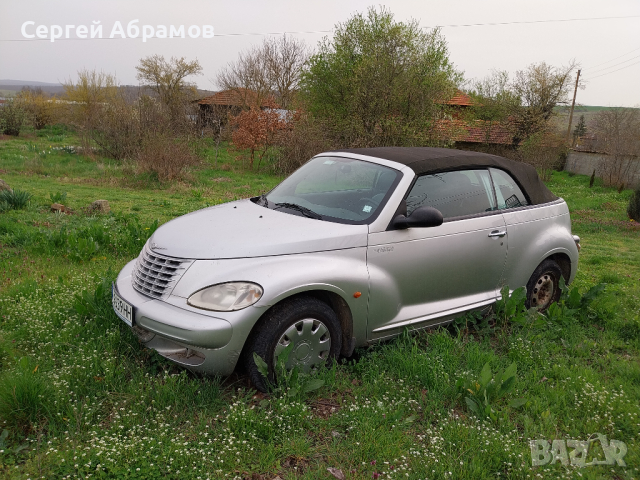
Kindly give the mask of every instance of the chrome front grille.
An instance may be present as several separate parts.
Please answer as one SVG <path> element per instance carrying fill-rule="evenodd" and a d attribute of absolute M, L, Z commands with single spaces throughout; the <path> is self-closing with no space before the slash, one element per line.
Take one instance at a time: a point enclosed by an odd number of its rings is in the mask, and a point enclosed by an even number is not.
<path fill-rule="evenodd" d="M 134 288 L 139 292 L 147 296 L 154 298 L 161 298 L 170 292 L 177 281 L 192 262 L 185 260 L 162 256 L 151 251 L 146 245 L 138 258 L 132 274 L 132 283 Z"/>

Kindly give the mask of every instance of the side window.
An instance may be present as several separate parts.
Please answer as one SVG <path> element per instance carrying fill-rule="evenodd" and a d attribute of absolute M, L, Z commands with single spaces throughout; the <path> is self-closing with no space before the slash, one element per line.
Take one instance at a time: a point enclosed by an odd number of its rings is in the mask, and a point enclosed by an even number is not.
<path fill-rule="evenodd" d="M 490 177 L 487 170 L 467 170 L 425 175 L 419 177 L 407 198 L 407 212 L 409 216 L 419 206 L 430 206 L 440 210 L 444 218 L 448 218 L 481 213 L 496 209 Z"/>
<path fill-rule="evenodd" d="M 501 170 L 490 168 L 491 176 L 494 183 L 498 206 L 498 209 L 506 209 L 519 207 L 529 205 L 529 204 L 521 189 L 509 174 Z"/>

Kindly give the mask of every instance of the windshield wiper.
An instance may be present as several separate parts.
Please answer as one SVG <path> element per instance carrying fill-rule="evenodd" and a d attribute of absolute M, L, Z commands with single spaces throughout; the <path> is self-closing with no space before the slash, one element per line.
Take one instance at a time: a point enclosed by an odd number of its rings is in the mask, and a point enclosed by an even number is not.
<path fill-rule="evenodd" d="M 282 208 L 287 208 L 293 210 L 299 211 L 305 216 L 311 218 L 318 219 L 322 219 L 322 215 L 319 214 L 307 208 L 300 205 L 293 203 L 284 202 L 280 203 L 275 203 L 275 209 Z"/>

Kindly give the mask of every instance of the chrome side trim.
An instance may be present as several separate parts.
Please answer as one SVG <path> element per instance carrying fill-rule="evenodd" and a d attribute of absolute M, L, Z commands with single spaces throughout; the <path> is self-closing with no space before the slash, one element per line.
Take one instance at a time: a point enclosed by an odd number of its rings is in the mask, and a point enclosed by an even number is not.
<path fill-rule="evenodd" d="M 384 326 L 373 330 L 372 333 L 390 330 L 423 322 L 436 318 L 444 316 L 447 316 L 475 309 L 495 303 L 498 297 L 483 301 L 449 310 L 414 318 L 393 324 Z"/>

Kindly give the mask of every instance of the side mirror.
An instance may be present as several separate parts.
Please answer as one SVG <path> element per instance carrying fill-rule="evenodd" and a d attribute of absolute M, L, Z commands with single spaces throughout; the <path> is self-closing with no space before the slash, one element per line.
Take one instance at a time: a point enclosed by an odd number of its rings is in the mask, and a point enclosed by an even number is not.
<path fill-rule="evenodd" d="M 443 217 L 440 211 L 432 207 L 422 206 L 413 211 L 410 216 L 406 217 L 403 215 L 398 215 L 393 222 L 393 226 L 397 229 L 415 228 L 440 226 L 443 222 Z"/>

